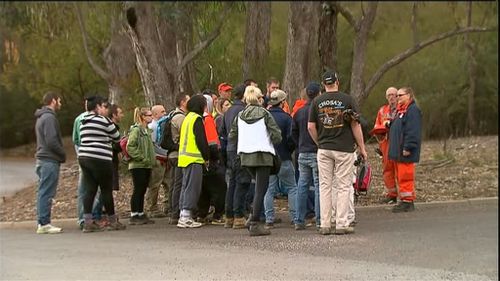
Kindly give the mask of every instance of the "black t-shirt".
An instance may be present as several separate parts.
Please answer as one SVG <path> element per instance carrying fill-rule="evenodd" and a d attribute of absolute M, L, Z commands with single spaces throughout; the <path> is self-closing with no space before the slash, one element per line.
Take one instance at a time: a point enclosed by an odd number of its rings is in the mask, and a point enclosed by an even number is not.
<path fill-rule="evenodd" d="M 316 97 L 312 102 L 309 114 L 309 122 L 315 122 L 318 133 L 318 137 L 319 149 L 324 149 L 345 152 L 355 152 L 355 139 L 351 129 L 350 123 L 346 122 L 343 117 L 343 112 L 347 109 L 351 109 L 355 112 L 359 112 L 351 96 L 341 92 L 327 92 Z"/>

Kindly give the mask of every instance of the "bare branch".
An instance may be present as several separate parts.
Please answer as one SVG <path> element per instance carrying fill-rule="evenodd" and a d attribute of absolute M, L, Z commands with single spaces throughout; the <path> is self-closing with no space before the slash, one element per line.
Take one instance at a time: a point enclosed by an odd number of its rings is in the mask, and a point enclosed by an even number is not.
<path fill-rule="evenodd" d="M 446 32 L 435 36 L 414 46 L 399 54 L 383 64 L 375 73 L 371 78 L 367 84 L 363 93 L 363 98 L 365 98 L 376 84 L 388 70 L 397 65 L 421 50 L 426 47 L 435 43 L 454 36 L 466 33 L 477 32 L 488 32 L 495 31 L 498 29 L 491 27 L 466 27 Z"/>
<path fill-rule="evenodd" d="M 355 30 L 355 31 L 359 30 L 359 22 L 357 22 L 352 13 L 345 7 L 339 3 L 334 4 L 336 5 L 337 9 L 348 22 Z"/>
<path fill-rule="evenodd" d="M 412 10 L 411 23 L 413 38 L 414 45 L 417 45 L 419 41 L 418 39 L 417 26 L 417 2 L 414 1 L 412 5 Z"/>
<path fill-rule="evenodd" d="M 80 28 L 82 35 L 84 49 L 89 63 L 95 72 L 102 78 L 106 81 L 110 79 L 110 75 L 95 62 L 90 51 L 88 47 L 88 35 L 86 31 L 80 7 L 79 6 L 75 1 L 74 3 L 75 11 L 76 13 Z"/>
<path fill-rule="evenodd" d="M 226 4 L 223 12 L 219 16 L 218 22 L 214 30 L 204 41 L 200 42 L 190 51 L 186 54 L 177 68 L 177 73 L 176 78 L 182 72 L 183 68 L 197 56 L 219 36 L 223 25 L 227 20 L 226 18 L 230 11 L 230 4 Z"/>

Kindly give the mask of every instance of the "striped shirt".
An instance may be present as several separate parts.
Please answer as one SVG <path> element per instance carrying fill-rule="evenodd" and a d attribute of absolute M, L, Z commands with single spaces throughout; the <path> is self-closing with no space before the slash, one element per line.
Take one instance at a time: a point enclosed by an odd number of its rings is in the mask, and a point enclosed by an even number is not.
<path fill-rule="evenodd" d="M 78 158 L 82 157 L 99 159 L 108 161 L 112 161 L 112 149 L 111 142 L 118 142 L 120 138 L 120 134 L 115 125 L 111 120 L 106 117 L 91 113 L 83 118 L 80 127 L 80 144 L 78 152 Z"/>

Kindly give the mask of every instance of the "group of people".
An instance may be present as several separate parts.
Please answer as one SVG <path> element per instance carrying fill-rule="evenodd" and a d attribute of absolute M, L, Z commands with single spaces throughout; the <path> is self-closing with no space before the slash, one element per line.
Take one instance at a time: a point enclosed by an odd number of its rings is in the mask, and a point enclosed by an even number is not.
<path fill-rule="evenodd" d="M 269 235 L 275 224 L 282 221 L 275 217 L 274 199 L 279 191 L 287 194 L 289 222 L 298 231 L 314 224 L 321 235 L 354 233 L 355 219 L 353 196 L 353 176 L 355 172 L 355 161 L 359 156 L 364 162 L 368 159 L 359 118 L 360 112 L 352 97 L 339 91 L 340 82 L 335 71 L 327 71 L 322 76 L 322 83 L 310 82 L 302 91 L 291 112 L 287 93 L 280 89 L 279 79 L 271 78 L 266 82 L 266 91 L 264 95 L 254 80 L 249 79 L 234 88 L 226 83 L 220 83 L 217 92 L 207 90 L 191 96 L 183 92 L 175 96 L 175 109 L 167 113 L 163 105 L 134 108 L 134 124 L 121 137 L 119 126 L 124 111 L 119 106 L 108 103 L 107 99 L 98 95 L 87 97 L 85 101 L 86 110 L 74 120 L 73 141 L 79 162 L 78 211 L 78 223 L 84 233 L 108 230 L 122 230 L 126 228 L 115 213 L 113 190 L 119 190 L 119 165 L 125 158 L 132 177 L 133 186 L 131 199 L 129 225 L 154 224 L 153 218 L 169 216 L 169 223 L 181 228 L 196 228 L 208 223 L 235 229 L 247 228 L 251 236 Z M 376 136 L 383 156 L 384 180 L 387 190 L 383 203 L 396 203 L 398 195 L 400 199 L 393 212 L 412 211 L 415 198 L 414 179 L 415 162 L 419 161 L 421 116 L 411 88 L 397 89 L 390 87 L 385 95 L 390 103 L 380 109 L 372 134 Z M 37 233 L 61 233 L 62 229 L 50 224 L 51 201 L 56 192 L 60 164 L 66 160 L 55 112 L 61 107 L 61 98 L 51 91 L 44 96 L 44 107 L 36 111 L 37 159 L 37 172 L 39 179 L 37 208 L 38 220 Z M 162 207 L 157 205 L 160 189 L 163 193 Z"/>

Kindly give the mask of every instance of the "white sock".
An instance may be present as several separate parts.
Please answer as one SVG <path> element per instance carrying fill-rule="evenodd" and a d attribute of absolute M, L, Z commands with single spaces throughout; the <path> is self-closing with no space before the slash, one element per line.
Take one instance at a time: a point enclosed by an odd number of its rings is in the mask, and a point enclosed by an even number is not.
<path fill-rule="evenodd" d="M 191 214 L 190 216 L 190 211 L 186 209 L 182 209 L 180 213 L 180 217 L 186 218 L 190 218 Z"/>
<path fill-rule="evenodd" d="M 138 212 L 131 212 L 131 217 L 136 216 L 140 215 L 139 214 Z"/>

